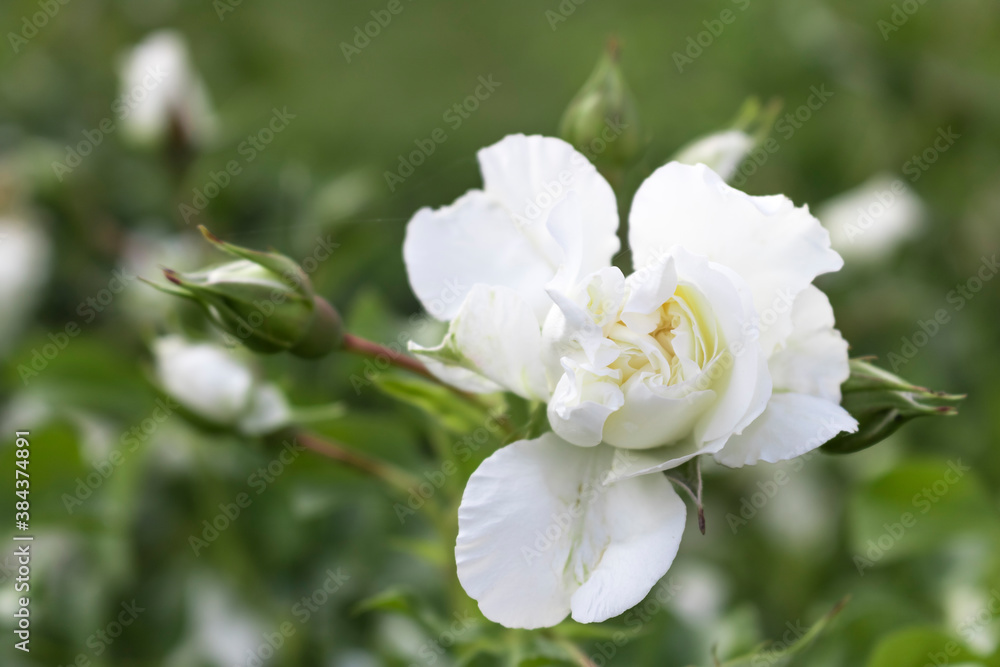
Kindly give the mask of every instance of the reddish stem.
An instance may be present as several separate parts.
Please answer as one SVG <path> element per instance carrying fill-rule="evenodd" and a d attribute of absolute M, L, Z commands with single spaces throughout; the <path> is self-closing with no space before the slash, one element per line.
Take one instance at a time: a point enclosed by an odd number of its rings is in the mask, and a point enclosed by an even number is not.
<path fill-rule="evenodd" d="M 384 480 L 406 491 L 413 487 L 420 480 L 415 480 L 407 473 L 379 460 L 352 450 L 336 442 L 328 440 L 314 434 L 300 431 L 295 436 L 297 441 L 306 448 L 314 452 L 352 467 L 373 476 Z"/>
<path fill-rule="evenodd" d="M 373 358 L 384 357 L 394 365 L 425 377 L 436 382 L 440 382 L 427 368 L 423 363 L 416 359 L 400 352 L 396 352 L 382 345 L 351 334 L 344 334 L 343 345 L 346 350 L 354 353 Z"/>

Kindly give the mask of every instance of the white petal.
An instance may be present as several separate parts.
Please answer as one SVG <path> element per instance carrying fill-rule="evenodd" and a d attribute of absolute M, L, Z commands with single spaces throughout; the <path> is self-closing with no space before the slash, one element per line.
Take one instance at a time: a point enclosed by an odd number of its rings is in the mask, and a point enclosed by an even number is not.
<path fill-rule="evenodd" d="M 729 130 L 712 134 L 696 139 L 678 151 L 673 160 L 688 165 L 705 164 L 718 174 L 722 179 L 727 181 L 735 174 L 736 170 L 754 146 L 755 142 L 754 138 L 739 130 Z"/>
<path fill-rule="evenodd" d="M 839 404 L 841 399 L 841 385 L 849 376 L 848 344 L 834 327 L 834 317 L 833 310 L 826 295 L 814 286 L 809 286 L 799 294 L 792 308 L 793 328 L 784 348 L 773 355 L 768 364 L 774 385 L 777 389 L 816 396 Z"/>
<path fill-rule="evenodd" d="M 692 166 L 670 163 L 657 170 L 639 188 L 631 209 L 629 239 L 637 269 L 655 261 L 670 247 L 676 244 L 732 269 L 749 284 L 755 307 L 761 319 L 761 347 L 768 355 L 786 339 L 791 330 L 791 306 L 796 296 L 819 274 L 839 270 L 843 260 L 830 248 L 829 235 L 805 207 L 797 208 L 784 196 L 752 197 L 730 187 L 716 174 L 704 165 Z"/>
<path fill-rule="evenodd" d="M 558 258 L 557 245 L 547 228 L 547 219 L 555 204 L 563 200 L 569 192 L 575 192 L 583 215 L 575 227 L 583 248 L 581 271 L 585 274 L 609 265 L 613 256 L 621 247 L 617 237 L 618 219 L 616 199 L 610 186 L 591 163 L 568 143 L 558 138 L 518 135 L 509 135 L 496 144 L 479 151 L 478 157 L 486 191 L 501 200 L 525 231 L 551 259 Z"/>
<path fill-rule="evenodd" d="M 841 407 L 833 402 L 805 394 L 791 393 L 773 394 L 765 411 L 741 434 L 730 438 L 722 450 L 714 455 L 716 461 L 729 467 L 741 467 L 763 461 L 771 463 L 791 459 L 816 449 L 842 431 L 855 432 L 858 427 L 857 421 Z"/>
<path fill-rule="evenodd" d="M 169 336 L 156 340 L 153 346 L 158 381 L 166 392 L 191 411 L 211 421 L 222 424 L 230 424 L 243 415 L 249 406 L 254 379 L 250 370 L 236 360 L 233 354 L 222 348 L 208 343 L 189 343 L 179 336 Z"/>
<path fill-rule="evenodd" d="M 555 274 L 555 267 L 548 259 L 519 228 L 507 209 L 495 198 L 481 191 L 470 191 L 450 206 L 436 210 L 425 208 L 418 211 L 407 225 L 403 254 L 411 287 L 427 311 L 438 320 L 448 321 L 454 318 L 470 290 L 477 284 L 508 287 L 516 291 L 542 321 L 552 304 L 544 288 Z"/>
<path fill-rule="evenodd" d="M 419 355 L 421 360 L 432 374 L 443 381 L 460 390 L 472 393 L 491 393 L 503 391 L 503 387 L 474 371 L 449 363 L 444 363 L 426 355 Z M 411 345 L 410 350 L 417 351 L 423 348 Z"/>
<path fill-rule="evenodd" d="M 410 349 L 419 357 L 470 371 L 525 398 L 540 400 L 548 400 L 549 389 L 542 362 L 541 326 L 535 315 L 518 293 L 507 287 L 488 287 L 478 283 L 469 292 L 459 311 L 453 319 L 443 342 L 435 348 L 423 348 L 411 342 Z M 471 381 L 473 377 L 465 373 L 464 379 Z"/>
<path fill-rule="evenodd" d="M 606 419 L 623 405 L 624 399 L 622 391 L 616 378 L 611 376 L 607 368 L 603 373 L 590 371 L 569 358 L 563 361 L 565 372 L 559 381 L 548 405 L 547 413 L 550 424 L 555 432 L 566 441 L 578 446 L 591 447 L 601 443 Z"/>
<path fill-rule="evenodd" d="M 623 387 L 624 402 L 622 407 L 607 418 L 603 434 L 605 442 L 612 445 L 632 449 L 648 449 L 683 440 L 689 434 L 718 395 L 710 389 L 699 390 L 680 385 L 665 386 L 653 384 L 647 373 L 635 373 Z"/>
<path fill-rule="evenodd" d="M 664 476 L 649 476 L 605 486 L 600 482 L 616 464 L 617 451 L 605 445 L 584 449 L 565 443 L 552 433 L 535 440 L 515 442 L 491 455 L 473 475 L 467 485 L 459 511 L 459 533 L 456 549 L 458 577 L 467 593 L 477 601 L 485 617 L 509 627 L 536 628 L 556 625 L 570 613 L 579 622 L 599 622 L 617 615 L 638 604 L 669 568 L 678 549 L 686 517 L 686 508 Z"/>
<path fill-rule="evenodd" d="M 238 427 L 240 431 L 248 435 L 261 435 L 273 432 L 289 424 L 292 417 L 291 410 L 283 393 L 274 384 L 266 384 L 255 388 L 250 399 L 250 403 L 244 416 L 239 420 Z"/>
<path fill-rule="evenodd" d="M 741 430 L 763 411 L 771 390 L 771 381 L 759 346 L 755 338 L 757 331 L 751 320 L 754 314 L 749 289 L 741 278 L 725 266 L 711 263 L 680 247 L 672 249 L 657 262 L 647 265 L 628 278 L 636 300 L 626 305 L 626 311 L 645 301 L 651 286 L 673 283 L 693 288 L 700 296 L 700 319 L 714 323 L 721 348 L 697 377 L 680 384 L 664 385 L 655 377 L 639 373 L 632 376 L 623 388 L 626 400 L 623 408 L 608 418 L 604 434 L 605 442 L 620 447 L 647 449 L 682 441 L 693 433 L 697 451 L 710 451 L 702 448 Z M 669 460 L 676 460 L 671 451 Z"/>

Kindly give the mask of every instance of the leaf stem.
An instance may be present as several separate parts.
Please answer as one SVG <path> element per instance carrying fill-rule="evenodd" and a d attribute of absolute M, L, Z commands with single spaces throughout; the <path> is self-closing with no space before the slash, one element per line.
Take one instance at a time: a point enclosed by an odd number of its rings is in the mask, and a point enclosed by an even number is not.
<path fill-rule="evenodd" d="M 489 410 L 489 405 L 485 404 L 477 395 L 460 390 L 436 377 L 429 370 L 420 360 L 377 343 L 355 335 L 345 333 L 343 339 L 344 350 L 373 359 L 383 358 L 393 365 L 421 376 L 435 383 L 448 389 L 460 397 L 480 408 Z M 494 419 L 509 433 L 513 430 L 505 415 L 495 415 Z"/>
<path fill-rule="evenodd" d="M 422 362 L 401 352 L 397 352 L 385 346 L 351 334 L 344 334 L 343 345 L 345 350 L 371 358 L 384 357 L 389 363 L 429 379 L 435 382 L 442 384 L 440 380 L 432 374 Z"/>
<path fill-rule="evenodd" d="M 303 446 L 311 451 L 349 466 L 367 474 L 387 482 L 393 486 L 406 493 L 419 484 L 420 480 L 408 473 L 395 467 L 388 463 L 353 450 L 338 442 L 330 440 L 309 432 L 300 431 L 295 434 L 296 440 Z"/>

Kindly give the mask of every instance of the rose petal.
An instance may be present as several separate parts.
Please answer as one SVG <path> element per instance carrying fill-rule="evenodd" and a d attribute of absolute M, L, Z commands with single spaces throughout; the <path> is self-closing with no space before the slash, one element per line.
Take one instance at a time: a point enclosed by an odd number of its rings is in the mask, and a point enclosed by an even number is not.
<path fill-rule="evenodd" d="M 488 287 L 478 283 L 469 292 L 459 311 L 451 323 L 442 343 L 434 348 L 425 348 L 411 342 L 410 349 L 419 357 L 438 362 L 435 368 L 440 369 L 441 365 L 470 371 L 525 398 L 537 400 L 548 400 L 550 391 L 541 358 L 542 350 L 540 325 L 534 314 L 518 292 L 506 287 Z M 473 376 L 466 375 L 465 379 L 471 381 Z"/>
<path fill-rule="evenodd" d="M 633 202 L 630 217 L 629 240 L 637 269 L 655 261 L 668 248 L 676 244 L 730 268 L 748 283 L 761 323 L 761 347 L 768 356 L 785 341 L 791 331 L 791 306 L 795 298 L 819 274 L 839 270 L 843 261 L 830 247 L 829 235 L 805 207 L 797 208 L 784 196 L 752 197 L 729 186 L 715 173 L 703 165 L 693 166 L 671 163 L 658 169 L 640 187 Z"/>
<path fill-rule="evenodd" d="M 481 191 L 470 191 L 451 206 L 436 210 L 424 208 L 417 212 L 407 225 L 403 254 L 411 287 L 429 314 L 442 321 L 449 321 L 455 317 L 467 295 L 474 285 L 505 286 L 517 292 L 541 321 L 552 305 L 544 286 L 555 274 L 555 267 L 549 260 L 518 227 L 507 209 L 496 199 Z"/>
<path fill-rule="evenodd" d="M 617 237 L 618 219 L 616 198 L 610 186 L 591 163 L 568 143 L 557 138 L 516 134 L 508 136 L 496 144 L 479 151 L 478 158 L 484 181 L 484 189 L 502 202 L 540 249 L 554 262 L 560 257 L 557 245 L 547 228 L 547 221 L 550 211 L 572 191 L 576 194 L 582 214 L 576 225 L 576 232 L 583 241 L 581 272 L 585 274 L 610 265 L 612 256 L 621 248 Z"/>
<path fill-rule="evenodd" d="M 849 413 L 836 403 L 809 395 L 796 393 L 780 393 L 772 396 L 765 411 L 739 435 L 730 438 L 721 451 L 714 455 L 715 460 L 723 465 L 736 468 L 762 461 L 773 463 L 797 457 L 817 448 L 842 431 L 855 432 L 859 424 Z"/>
<path fill-rule="evenodd" d="M 834 327 L 834 313 L 826 295 L 814 286 L 809 286 L 798 295 L 793 306 L 792 317 L 793 328 L 784 348 L 773 354 L 768 364 L 775 387 L 782 390 L 813 395 L 839 404 L 841 399 L 841 386 L 850 374 L 848 350 L 848 344 Z"/>
<path fill-rule="evenodd" d="M 606 446 L 582 448 L 567 444 L 551 433 L 534 440 L 516 442 L 491 455 L 474 474 L 467 485 L 459 511 L 459 533 L 456 549 L 458 577 L 467 593 L 477 601 L 485 617 L 509 627 L 536 628 L 556 625 L 570 613 L 576 621 L 588 623 L 606 620 L 639 603 L 669 568 L 678 550 L 686 518 L 685 506 L 664 476 L 650 476 L 606 486 L 600 482 L 616 464 L 616 455 L 631 455 Z"/>

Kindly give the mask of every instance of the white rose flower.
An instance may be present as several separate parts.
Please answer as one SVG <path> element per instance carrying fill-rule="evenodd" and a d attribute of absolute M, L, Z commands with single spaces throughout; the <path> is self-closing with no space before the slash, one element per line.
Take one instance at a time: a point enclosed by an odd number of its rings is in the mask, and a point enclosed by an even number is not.
<path fill-rule="evenodd" d="M 755 139 L 746 133 L 738 130 L 726 130 L 701 137 L 687 144 L 676 153 L 672 160 L 685 164 L 691 165 L 704 164 L 713 169 L 723 180 L 728 181 L 736 172 L 740 165 L 755 145 Z"/>
<path fill-rule="evenodd" d="M 436 348 L 410 347 L 440 378 L 468 391 L 506 390 L 547 404 L 552 433 L 509 445 L 490 456 L 471 477 L 459 509 L 458 577 L 487 617 L 510 627 L 534 628 L 554 625 L 570 614 L 577 622 L 601 622 L 639 603 L 669 567 L 677 551 L 685 521 L 685 507 L 664 475 L 655 475 L 704 453 L 731 467 L 790 459 L 817 447 L 841 431 L 857 429 L 856 421 L 840 407 L 840 385 L 849 375 L 846 343 L 835 329 L 831 304 L 811 283 L 818 274 L 839 270 L 842 263 L 817 219 L 782 196 L 751 197 L 730 187 L 710 168 L 671 163 L 655 171 L 637 191 L 630 214 L 629 241 L 636 271 L 626 278 L 610 261 L 619 248 L 617 206 L 611 188 L 588 161 L 562 140 L 516 134 L 478 153 L 485 184 L 442 210 L 420 209 L 408 225 L 403 251 L 412 287 L 430 314 L 450 324 L 444 340 Z"/>
<path fill-rule="evenodd" d="M 221 426 L 230 426 L 247 435 L 260 435 L 272 432 L 288 424 L 292 418 L 292 412 L 283 394 L 273 385 L 258 382 L 250 368 L 241 361 L 235 353 L 210 343 L 192 343 L 179 336 L 166 336 L 155 341 L 153 347 L 156 377 L 162 389 L 189 411 L 208 421 Z"/>
<path fill-rule="evenodd" d="M 189 62 L 188 49 L 183 37 L 175 31 L 163 30 L 151 34 L 122 58 L 120 69 L 121 94 L 116 108 L 126 136 L 140 144 L 160 144 L 168 138 L 172 124 L 176 124 L 188 142 L 198 145 L 207 141 L 215 130 L 215 120 L 206 87 Z"/>

